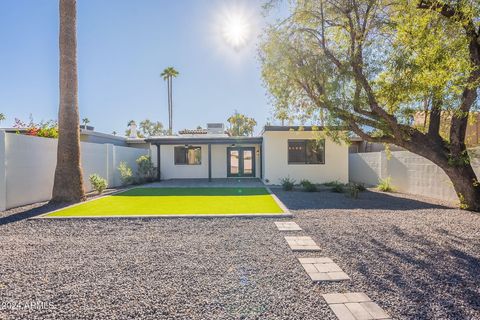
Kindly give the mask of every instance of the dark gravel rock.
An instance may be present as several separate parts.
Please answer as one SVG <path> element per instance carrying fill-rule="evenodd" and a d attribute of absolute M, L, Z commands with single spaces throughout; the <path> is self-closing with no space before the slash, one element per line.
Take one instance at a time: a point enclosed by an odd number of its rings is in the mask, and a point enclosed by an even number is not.
<path fill-rule="evenodd" d="M 26 218 L 54 208 L 40 205 L 12 210 L 0 214 L 0 319 L 261 319 L 336 319 L 320 296 L 322 292 L 363 291 L 397 319 L 480 319 L 479 296 L 479 244 L 480 216 L 406 197 L 388 196 L 372 192 L 362 193 L 357 201 L 331 192 L 306 193 L 274 191 L 296 213 L 295 221 L 305 230 L 298 234 L 311 236 L 322 248 L 320 255 L 332 257 L 351 277 L 353 281 L 334 284 L 312 284 L 296 258 L 310 254 L 293 254 L 271 219 L 242 219 L 232 218 L 196 219 L 28 220 Z M 37 305 L 11 310 L 3 306 L 37 301 Z"/>

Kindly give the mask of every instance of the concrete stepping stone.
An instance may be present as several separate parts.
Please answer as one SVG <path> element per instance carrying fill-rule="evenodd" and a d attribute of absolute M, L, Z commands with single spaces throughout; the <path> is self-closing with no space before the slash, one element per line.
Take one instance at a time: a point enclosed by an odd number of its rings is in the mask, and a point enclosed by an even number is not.
<path fill-rule="evenodd" d="M 311 237 L 307 236 L 286 236 L 285 239 L 292 250 L 293 251 L 319 251 L 320 249 L 316 243 L 315 243 Z"/>
<path fill-rule="evenodd" d="M 294 222 L 275 222 L 275 224 L 277 227 L 279 231 L 300 231 L 302 230 L 300 226 Z"/>
<path fill-rule="evenodd" d="M 307 273 L 310 277 L 312 281 L 337 281 L 350 280 L 350 277 L 335 263 L 329 258 L 325 257 L 318 258 L 298 258 L 298 259 Z"/>
<path fill-rule="evenodd" d="M 322 294 L 323 297 L 333 312 L 339 320 L 367 320 L 372 319 L 376 320 L 383 319 L 392 319 L 384 310 L 369 298 L 366 294 L 359 292 L 353 293 L 338 293 Z"/>

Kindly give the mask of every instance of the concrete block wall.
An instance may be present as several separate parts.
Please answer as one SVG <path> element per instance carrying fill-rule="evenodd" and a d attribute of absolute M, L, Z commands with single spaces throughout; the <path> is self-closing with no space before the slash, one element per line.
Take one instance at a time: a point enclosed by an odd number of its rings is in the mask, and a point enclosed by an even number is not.
<path fill-rule="evenodd" d="M 51 200 L 57 152 L 57 140 L 23 135 L 0 131 L 0 210 L 2 210 L 38 202 Z M 120 162 L 125 161 L 134 171 L 136 167 L 135 160 L 142 155 L 149 155 L 149 149 L 144 149 L 115 146 L 111 144 L 101 144 L 81 142 L 81 161 L 83 172 L 84 185 L 87 192 L 92 190 L 89 180 L 89 175 L 95 173 L 107 179 L 109 186 L 115 187 L 121 185 L 120 175 L 117 169 Z"/>
<path fill-rule="evenodd" d="M 362 183 L 368 186 L 374 186 L 378 184 L 378 180 L 390 176 L 394 187 L 400 192 L 405 193 L 422 195 L 427 197 L 450 201 L 458 201 L 454 188 L 448 177 L 441 168 L 425 158 L 407 151 L 395 151 L 390 153 L 390 159 L 385 152 L 359 153 L 349 155 L 349 173 L 350 181 Z M 471 154 L 472 164 L 478 177 L 480 177 L 480 158 L 478 158 L 479 150 L 472 150 Z"/>

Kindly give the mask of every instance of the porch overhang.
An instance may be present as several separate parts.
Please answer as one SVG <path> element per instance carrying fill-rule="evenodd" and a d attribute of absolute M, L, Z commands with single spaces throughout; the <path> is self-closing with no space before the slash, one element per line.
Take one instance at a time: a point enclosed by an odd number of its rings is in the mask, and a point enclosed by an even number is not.
<path fill-rule="evenodd" d="M 202 144 L 206 145 L 211 144 L 262 144 L 263 138 L 261 137 L 152 137 L 145 139 L 145 141 L 155 145 L 171 145 L 194 144 Z"/>
<path fill-rule="evenodd" d="M 260 178 L 263 178 L 263 161 L 262 157 L 263 149 L 262 147 L 263 137 L 189 137 L 169 136 L 167 137 L 152 137 L 145 139 L 146 142 L 155 145 L 157 148 L 157 180 L 161 181 L 160 162 L 160 145 L 208 145 L 208 178 L 211 182 L 212 177 L 211 150 L 211 144 L 222 145 L 250 145 L 254 144 L 259 145 L 260 157 Z"/>

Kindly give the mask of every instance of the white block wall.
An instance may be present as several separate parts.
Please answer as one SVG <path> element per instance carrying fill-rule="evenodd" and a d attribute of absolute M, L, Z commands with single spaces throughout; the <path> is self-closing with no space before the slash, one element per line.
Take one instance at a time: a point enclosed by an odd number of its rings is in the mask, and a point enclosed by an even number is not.
<path fill-rule="evenodd" d="M 51 199 L 56 162 L 57 140 L 23 135 L 0 131 L 0 211 L 15 207 L 43 201 L 47 201 Z M 81 142 L 81 160 L 83 172 L 84 184 L 87 192 L 92 190 L 88 178 L 90 174 L 97 173 L 108 181 L 109 186 L 115 187 L 121 184 L 119 173 L 117 169 L 120 161 L 126 161 L 135 171 L 137 166 L 135 160 L 142 155 L 148 154 L 150 150 L 117 146 L 109 144 L 100 144 Z"/>
<path fill-rule="evenodd" d="M 350 181 L 363 183 L 369 186 L 377 185 L 380 178 L 391 177 L 393 186 L 400 192 L 420 195 L 433 198 L 450 201 L 458 201 L 458 199 L 451 182 L 443 170 L 432 162 L 420 156 L 407 151 L 393 151 L 389 160 L 385 152 L 359 153 L 349 155 L 349 171 Z M 472 165 L 478 177 L 480 177 L 480 162 L 478 158 L 472 157 Z"/>

